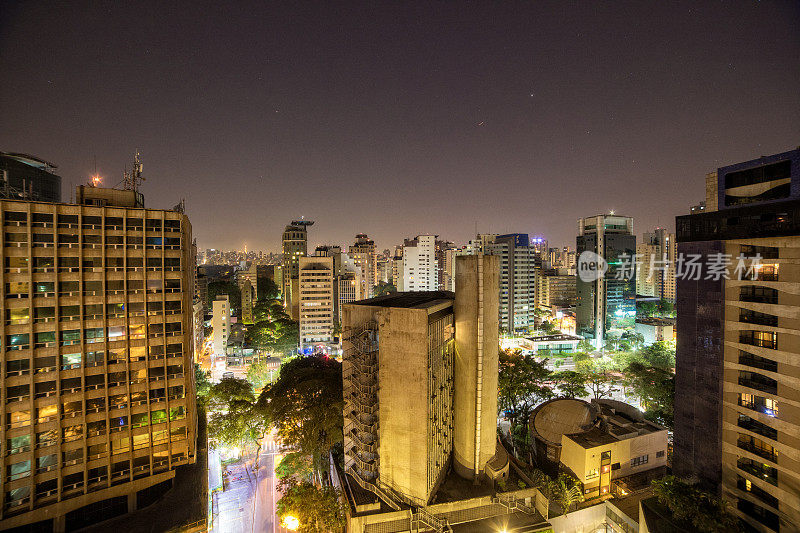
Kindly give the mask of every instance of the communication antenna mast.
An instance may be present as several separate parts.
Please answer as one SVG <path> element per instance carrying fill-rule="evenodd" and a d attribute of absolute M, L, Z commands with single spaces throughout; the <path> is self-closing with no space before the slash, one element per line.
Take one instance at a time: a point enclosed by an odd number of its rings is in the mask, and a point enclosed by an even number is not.
<path fill-rule="evenodd" d="M 124 171 L 123 184 L 123 189 L 138 192 L 139 186 L 145 179 L 142 175 L 143 166 L 139 158 L 140 155 L 138 151 L 135 154 L 132 171 L 130 173 L 126 170 Z"/>

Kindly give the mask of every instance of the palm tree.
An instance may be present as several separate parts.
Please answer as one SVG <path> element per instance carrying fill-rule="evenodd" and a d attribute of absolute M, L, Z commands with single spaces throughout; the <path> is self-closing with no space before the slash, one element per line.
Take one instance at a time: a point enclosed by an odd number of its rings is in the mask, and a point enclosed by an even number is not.
<path fill-rule="evenodd" d="M 558 475 L 557 479 L 551 482 L 549 487 L 550 499 L 555 501 L 561 508 L 565 515 L 568 513 L 571 506 L 584 500 L 582 490 L 579 482 L 571 476 L 563 472 Z"/>

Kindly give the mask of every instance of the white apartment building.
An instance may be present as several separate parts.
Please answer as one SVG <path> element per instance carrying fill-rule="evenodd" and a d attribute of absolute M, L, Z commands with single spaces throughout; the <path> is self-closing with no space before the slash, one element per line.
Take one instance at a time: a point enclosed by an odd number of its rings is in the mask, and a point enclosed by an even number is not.
<path fill-rule="evenodd" d="M 299 270 L 299 333 L 301 350 L 310 347 L 333 343 L 334 313 L 335 300 L 334 295 L 334 281 L 335 277 L 334 257 L 328 256 L 300 257 Z"/>
<path fill-rule="evenodd" d="M 224 356 L 227 352 L 227 345 L 230 334 L 230 305 L 228 295 L 219 295 L 212 304 L 213 351 L 215 356 Z"/>
<path fill-rule="evenodd" d="M 436 235 L 418 235 L 414 240 L 406 240 L 403 248 L 402 265 L 402 275 L 399 279 L 401 285 L 397 287 L 399 291 L 435 291 L 438 287 L 437 265 L 435 245 Z"/>

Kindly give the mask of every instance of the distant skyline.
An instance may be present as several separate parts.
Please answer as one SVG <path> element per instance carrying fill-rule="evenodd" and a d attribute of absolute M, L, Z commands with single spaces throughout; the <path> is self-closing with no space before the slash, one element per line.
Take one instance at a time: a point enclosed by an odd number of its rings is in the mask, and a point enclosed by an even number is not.
<path fill-rule="evenodd" d="M 64 200 L 97 169 L 108 186 L 119 182 L 136 149 L 141 152 L 146 180 L 142 188 L 148 207 L 169 208 L 183 199 L 201 248 L 279 250 L 284 225 L 301 216 L 317 221 L 309 233 L 309 244 L 350 244 L 357 233 L 368 233 L 382 251 L 420 233 L 433 233 L 461 245 L 479 232 L 540 234 L 556 246 L 575 245 L 578 218 L 611 211 L 634 217 L 636 236 L 659 225 L 674 229 L 674 218 L 704 199 L 704 175 L 717 167 L 795 148 L 800 142 L 800 2 L 364 3 L 166 3 L 153 0 L 132 3 L 4 1 L 0 18 L 0 124 L 0 151 L 31 153 L 59 165 Z"/>

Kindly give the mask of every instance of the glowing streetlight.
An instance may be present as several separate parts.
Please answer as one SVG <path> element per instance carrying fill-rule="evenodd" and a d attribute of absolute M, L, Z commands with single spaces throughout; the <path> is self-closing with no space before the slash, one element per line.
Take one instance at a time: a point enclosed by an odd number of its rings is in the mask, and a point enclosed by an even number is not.
<path fill-rule="evenodd" d="M 300 523 L 298 518 L 291 515 L 288 515 L 282 518 L 281 526 L 291 531 L 297 531 L 299 527 Z"/>

